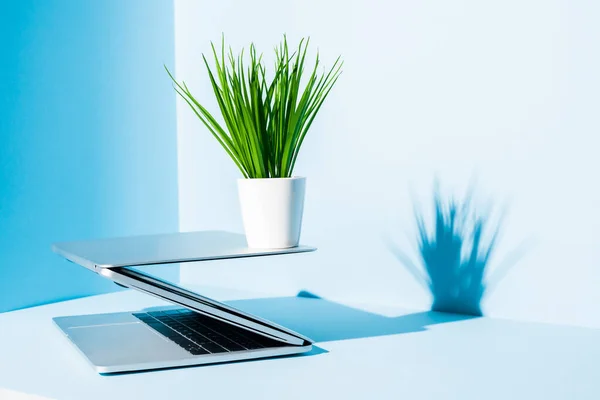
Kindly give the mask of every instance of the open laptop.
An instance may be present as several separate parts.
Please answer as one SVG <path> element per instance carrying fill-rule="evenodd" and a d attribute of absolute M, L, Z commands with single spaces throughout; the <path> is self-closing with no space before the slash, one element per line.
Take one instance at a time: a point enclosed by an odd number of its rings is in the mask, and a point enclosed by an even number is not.
<path fill-rule="evenodd" d="M 248 249 L 243 235 L 219 231 L 208 231 L 75 242 L 53 244 L 53 250 L 73 262 L 79 264 L 120 285 L 169 301 L 174 306 L 160 309 L 104 314 L 57 317 L 52 320 L 89 361 L 98 372 L 103 374 L 244 360 L 302 353 L 312 349 L 312 340 L 276 324 L 183 288 L 176 284 L 141 271 L 140 266 L 305 252 L 316 249 L 304 246 L 287 249 Z"/>

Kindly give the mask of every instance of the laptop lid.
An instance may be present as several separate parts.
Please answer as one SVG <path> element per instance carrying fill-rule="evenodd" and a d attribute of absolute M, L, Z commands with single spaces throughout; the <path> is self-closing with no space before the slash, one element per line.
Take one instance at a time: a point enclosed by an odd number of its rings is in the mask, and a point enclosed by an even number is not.
<path fill-rule="evenodd" d="M 139 268 L 109 268 L 98 270 L 99 274 L 119 284 L 159 298 L 202 314 L 259 334 L 290 345 L 302 345 L 306 342 L 312 343 L 312 340 L 286 328 L 264 319 L 244 312 L 228 305 L 193 292 L 175 284 L 146 273 Z"/>
<path fill-rule="evenodd" d="M 114 268 L 184 262 L 202 261 L 246 257 L 296 253 L 315 251 L 315 247 L 301 246 L 284 249 L 252 249 L 247 247 L 245 236 L 240 234 L 223 231 L 201 231 L 193 232 L 150 235 L 57 243 L 52 246 L 53 251 L 73 262 L 92 270 L 103 268 Z"/>
<path fill-rule="evenodd" d="M 142 271 L 141 266 L 172 263 L 199 261 L 313 251 L 314 248 L 305 246 L 289 249 L 250 249 L 245 246 L 245 236 L 222 231 L 206 231 L 189 233 L 143 236 L 126 238 L 60 243 L 53 245 L 53 250 L 73 262 L 88 268 L 120 285 L 152 295 L 172 303 L 282 342 L 293 345 L 302 345 L 306 342 L 312 343 L 311 340 L 291 330 L 186 289 L 174 283 Z"/>

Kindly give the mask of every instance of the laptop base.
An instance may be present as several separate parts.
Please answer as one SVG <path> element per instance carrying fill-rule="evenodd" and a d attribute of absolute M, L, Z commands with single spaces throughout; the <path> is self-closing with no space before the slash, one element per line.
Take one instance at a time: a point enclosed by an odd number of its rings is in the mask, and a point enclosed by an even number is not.
<path fill-rule="evenodd" d="M 219 363 L 281 356 L 309 352 L 313 346 L 307 341 L 303 347 L 281 343 L 247 331 L 184 309 L 169 308 L 162 311 L 146 311 L 60 317 L 52 318 L 56 325 L 70 341 L 85 357 L 98 373 L 105 374 Z M 141 318 L 150 318 L 149 323 Z"/>

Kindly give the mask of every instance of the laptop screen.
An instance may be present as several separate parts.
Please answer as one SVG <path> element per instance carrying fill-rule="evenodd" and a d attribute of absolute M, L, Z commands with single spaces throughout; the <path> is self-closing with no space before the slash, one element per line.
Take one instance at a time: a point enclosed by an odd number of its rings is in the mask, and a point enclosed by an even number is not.
<path fill-rule="evenodd" d="M 104 269 L 98 270 L 99 274 L 121 285 L 149 294 L 167 301 L 172 304 L 184 307 L 211 317 L 279 341 L 294 345 L 303 345 L 306 341 L 310 342 L 310 339 L 304 337 L 299 334 L 274 323 L 244 312 L 219 301 L 203 296 L 195 291 L 183 287 L 178 281 L 178 264 L 166 264 L 140 267 L 127 267 Z"/>

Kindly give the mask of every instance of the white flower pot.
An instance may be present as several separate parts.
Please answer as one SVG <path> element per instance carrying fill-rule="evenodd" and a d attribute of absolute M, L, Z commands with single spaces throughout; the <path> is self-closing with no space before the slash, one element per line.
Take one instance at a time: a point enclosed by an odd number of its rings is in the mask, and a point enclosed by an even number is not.
<path fill-rule="evenodd" d="M 302 177 L 285 178 L 238 179 L 238 187 L 242 216 L 248 247 L 255 248 L 288 248 L 298 246 L 300 237 L 305 193 L 305 185 L 306 179 Z"/>

